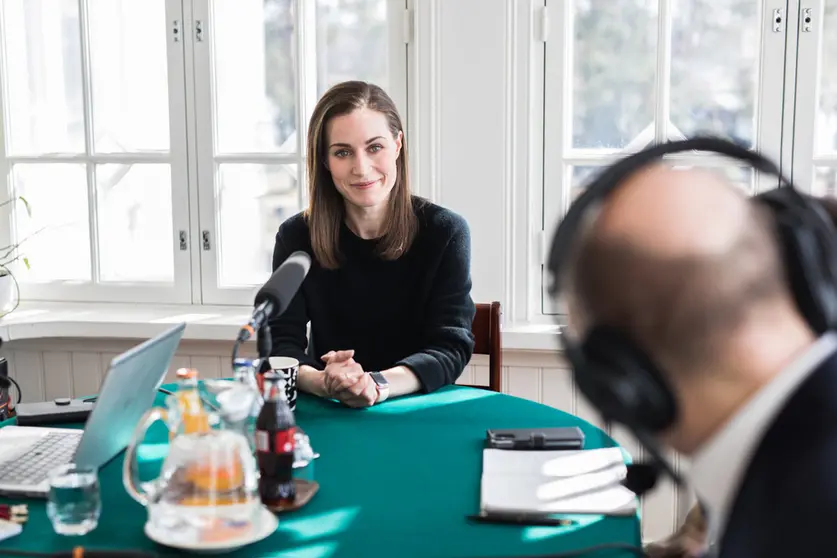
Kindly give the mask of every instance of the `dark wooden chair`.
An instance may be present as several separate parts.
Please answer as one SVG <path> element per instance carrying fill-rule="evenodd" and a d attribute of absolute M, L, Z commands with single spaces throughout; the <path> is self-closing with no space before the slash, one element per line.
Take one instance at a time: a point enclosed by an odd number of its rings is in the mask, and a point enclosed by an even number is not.
<path fill-rule="evenodd" d="M 502 312 L 500 302 L 496 301 L 489 303 L 476 303 L 476 313 L 472 325 L 472 330 L 475 340 L 474 354 L 483 354 L 489 356 L 489 385 L 469 385 L 468 387 L 487 389 L 497 392 L 502 392 L 502 356 L 501 333 L 501 320 Z"/>

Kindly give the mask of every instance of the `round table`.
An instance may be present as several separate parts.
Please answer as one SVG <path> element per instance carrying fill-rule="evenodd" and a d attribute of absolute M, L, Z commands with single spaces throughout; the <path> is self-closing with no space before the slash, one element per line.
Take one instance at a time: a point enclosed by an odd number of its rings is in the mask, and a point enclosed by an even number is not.
<path fill-rule="evenodd" d="M 628 517 L 574 516 L 578 523 L 565 527 L 530 527 L 471 523 L 465 516 L 478 512 L 482 453 L 486 428 L 579 426 L 585 434 L 585 448 L 610 447 L 617 445 L 604 432 L 579 418 L 547 406 L 511 396 L 480 389 L 450 386 L 431 394 L 394 399 L 369 409 L 354 410 L 334 402 L 299 394 L 296 421 L 309 435 L 313 448 L 321 454 L 313 469 L 321 488 L 308 505 L 294 512 L 279 515 L 279 529 L 265 540 L 242 549 L 233 556 L 337 558 L 386 556 L 413 557 L 474 557 L 519 556 L 555 553 L 606 543 L 640 544 L 639 514 Z M 174 553 L 146 538 L 143 531 L 147 511 L 128 496 L 120 479 L 124 452 L 100 470 L 103 512 L 97 529 L 82 537 L 63 537 L 54 533 L 45 512 L 44 501 L 0 499 L 0 503 L 29 503 L 30 518 L 21 535 L 0 542 L 0 556 L 5 549 L 48 551 L 68 550 L 77 545 L 95 549 L 114 548 L 142 549 L 162 555 Z M 139 452 L 143 459 L 161 464 L 166 452 L 166 431 L 162 428 L 151 428 Z M 596 553 L 596 558 L 633 556 L 623 549 Z"/>

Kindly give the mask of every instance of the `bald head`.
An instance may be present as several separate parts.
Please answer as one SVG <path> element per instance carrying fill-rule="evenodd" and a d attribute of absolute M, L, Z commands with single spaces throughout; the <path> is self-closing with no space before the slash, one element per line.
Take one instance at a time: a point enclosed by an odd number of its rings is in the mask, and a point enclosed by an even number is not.
<path fill-rule="evenodd" d="M 749 204 L 746 197 L 715 173 L 707 171 L 674 170 L 664 165 L 656 165 L 639 171 L 625 182 L 607 202 L 595 228 L 601 238 L 621 239 L 658 256 L 719 255 L 728 251 L 741 234 L 749 211 Z"/>
<path fill-rule="evenodd" d="M 747 197 L 718 174 L 706 171 L 676 170 L 661 164 L 640 170 L 623 183 L 604 204 L 598 217 L 579 244 L 570 280 L 570 290 L 574 305 L 581 310 L 583 319 L 620 327 L 668 367 L 686 368 L 691 363 L 705 365 L 708 357 L 719 350 L 719 344 L 741 325 L 755 306 L 788 298 L 780 258 L 769 218 L 748 201 Z"/>

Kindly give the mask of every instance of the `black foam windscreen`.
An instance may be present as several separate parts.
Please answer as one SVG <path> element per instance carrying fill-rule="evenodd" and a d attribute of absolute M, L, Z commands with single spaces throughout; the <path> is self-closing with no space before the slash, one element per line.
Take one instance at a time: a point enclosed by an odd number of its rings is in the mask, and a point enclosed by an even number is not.
<path fill-rule="evenodd" d="M 255 306 L 268 301 L 274 306 L 272 314 L 278 315 L 284 312 L 299 289 L 311 266 L 311 257 L 303 251 L 296 251 L 291 254 L 277 269 L 258 292 L 255 298 Z"/>
<path fill-rule="evenodd" d="M 660 475 L 660 468 L 654 464 L 646 463 L 635 463 L 627 466 L 627 471 L 626 478 L 621 482 L 624 486 L 633 492 L 639 497 L 655 488 Z"/>

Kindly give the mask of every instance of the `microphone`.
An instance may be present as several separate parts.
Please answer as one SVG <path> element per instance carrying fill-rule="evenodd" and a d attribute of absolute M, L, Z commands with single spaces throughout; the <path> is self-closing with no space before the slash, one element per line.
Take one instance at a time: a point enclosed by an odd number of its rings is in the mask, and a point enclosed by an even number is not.
<path fill-rule="evenodd" d="M 655 441 L 646 430 L 626 425 L 643 447 L 650 455 L 650 460 L 645 462 L 633 463 L 627 466 L 627 474 L 621 484 L 640 497 L 644 494 L 653 490 L 662 475 L 669 476 L 677 487 L 682 486 L 684 482 L 683 478 L 677 473 L 665 457 Z"/>
<path fill-rule="evenodd" d="M 642 472 L 640 478 L 654 478 L 652 485 L 656 483 L 657 477 L 661 474 L 668 476 L 674 483 L 678 487 L 683 486 L 685 483 L 681 475 L 675 471 L 673 466 L 665 457 L 662 450 L 654 439 L 645 429 L 639 428 L 629 428 L 633 434 L 650 456 L 650 467 Z"/>
<path fill-rule="evenodd" d="M 276 270 L 258 292 L 254 302 L 255 308 L 249 322 L 240 329 L 237 339 L 238 344 L 248 340 L 256 331 L 261 329 L 271 318 L 281 315 L 287 308 L 299 289 L 310 268 L 311 262 L 310 256 L 302 251 L 296 251 L 291 254 Z"/>
<path fill-rule="evenodd" d="M 635 463 L 627 466 L 627 474 L 625 478 L 622 482 L 623 485 L 639 497 L 655 488 L 660 474 L 659 468 L 653 464 L 643 463 Z"/>

